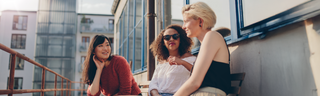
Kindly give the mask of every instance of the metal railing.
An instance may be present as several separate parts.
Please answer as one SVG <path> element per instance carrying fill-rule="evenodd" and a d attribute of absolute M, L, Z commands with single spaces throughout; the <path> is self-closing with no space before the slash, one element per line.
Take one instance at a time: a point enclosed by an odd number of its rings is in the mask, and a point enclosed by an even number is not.
<path fill-rule="evenodd" d="M 66 91 L 66 95 L 69 96 L 71 96 L 70 91 L 81 91 L 81 96 L 83 95 L 83 91 L 87 90 L 85 89 L 71 89 L 72 82 L 73 83 L 79 83 L 81 84 L 81 88 L 83 88 L 83 86 L 84 82 L 78 82 L 72 81 L 65 77 L 40 64 L 29 58 L 23 55 L 0 43 L 0 49 L 7 52 L 11 54 L 10 72 L 9 77 L 9 88 L 5 90 L 0 90 L 0 95 L 7 94 L 9 95 L 7 96 L 12 96 L 12 94 L 31 93 L 37 92 L 41 92 L 41 96 L 44 96 L 44 92 L 54 91 L 54 96 L 56 96 L 56 92 L 59 91 L 61 91 L 61 95 L 63 96 L 63 91 Z M 41 89 L 23 89 L 15 90 L 13 89 L 15 68 L 15 62 L 16 56 L 26 61 L 30 62 L 30 63 L 39 67 L 42 68 L 42 82 Z M 45 81 L 45 71 L 48 71 L 54 74 L 55 74 L 54 89 L 44 89 Z M 57 77 L 58 75 L 61 79 L 61 89 L 57 89 Z M 66 80 L 66 87 L 64 90 L 63 81 Z"/>

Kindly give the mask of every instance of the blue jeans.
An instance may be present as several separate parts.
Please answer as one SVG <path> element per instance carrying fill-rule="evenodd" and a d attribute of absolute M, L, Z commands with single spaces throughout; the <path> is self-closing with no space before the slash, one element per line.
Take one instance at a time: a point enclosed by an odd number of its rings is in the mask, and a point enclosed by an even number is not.
<path fill-rule="evenodd" d="M 169 93 L 158 93 L 162 96 L 173 96 L 173 94 Z"/>

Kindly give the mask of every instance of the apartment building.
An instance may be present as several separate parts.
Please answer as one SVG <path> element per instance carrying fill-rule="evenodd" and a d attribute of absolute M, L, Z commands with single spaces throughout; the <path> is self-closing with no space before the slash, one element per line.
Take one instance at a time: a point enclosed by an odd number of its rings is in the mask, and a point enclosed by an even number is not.
<path fill-rule="evenodd" d="M 2 12 L 0 24 L 0 43 L 32 59 L 34 58 L 35 40 L 36 24 L 37 12 L 35 11 L 30 11 L 8 10 L 4 10 Z M 14 82 L 14 89 L 32 89 L 33 73 L 34 65 L 21 59 L 18 57 L 16 57 L 15 71 Z M 0 89 L 7 89 L 8 87 L 9 68 L 10 60 L 10 54 L 6 52 L 2 51 L 0 51 L 0 59 L 1 63 L 0 72 L 1 77 L 0 80 Z M 16 96 L 30 96 L 31 94 L 32 93 L 28 93 L 24 94 L 16 94 Z"/>

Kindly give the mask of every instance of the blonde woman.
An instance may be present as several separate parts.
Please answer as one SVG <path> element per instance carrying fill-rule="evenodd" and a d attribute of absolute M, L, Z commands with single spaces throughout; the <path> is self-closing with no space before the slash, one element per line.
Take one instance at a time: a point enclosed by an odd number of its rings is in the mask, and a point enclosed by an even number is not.
<path fill-rule="evenodd" d="M 230 90 L 231 84 L 230 77 L 229 55 L 229 51 L 223 37 L 222 37 L 220 33 L 211 30 L 214 26 L 216 22 L 216 15 L 208 5 L 202 2 L 198 2 L 193 4 L 184 6 L 182 9 L 183 19 L 184 23 L 183 28 L 186 32 L 188 37 L 196 37 L 201 43 L 200 50 L 196 61 L 193 67 L 192 72 L 190 77 L 174 95 L 175 96 L 180 96 L 197 95 L 197 93 L 206 94 L 213 96 L 226 96 Z"/>

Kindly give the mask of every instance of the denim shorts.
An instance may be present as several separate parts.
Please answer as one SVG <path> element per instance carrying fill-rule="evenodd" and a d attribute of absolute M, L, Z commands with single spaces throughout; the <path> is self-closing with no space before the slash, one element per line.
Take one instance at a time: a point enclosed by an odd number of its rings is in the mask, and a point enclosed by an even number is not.
<path fill-rule="evenodd" d="M 158 93 L 162 96 L 173 96 L 175 94 L 167 93 Z"/>

